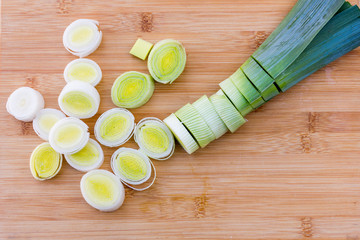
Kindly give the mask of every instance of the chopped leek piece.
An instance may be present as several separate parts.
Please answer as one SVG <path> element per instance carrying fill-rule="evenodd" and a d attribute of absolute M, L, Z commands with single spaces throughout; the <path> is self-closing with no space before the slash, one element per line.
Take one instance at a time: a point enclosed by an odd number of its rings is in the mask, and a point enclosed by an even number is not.
<path fill-rule="evenodd" d="M 163 120 L 166 125 L 167 125 L 174 135 L 177 140 L 184 149 L 188 154 L 191 154 L 196 151 L 199 147 L 199 146 L 196 141 L 176 116 L 173 113 Z"/>
<path fill-rule="evenodd" d="M 94 52 L 99 46 L 101 42 L 102 38 L 102 33 L 99 28 L 99 24 L 97 21 L 88 19 L 80 19 L 71 23 L 65 30 L 63 36 L 63 44 L 66 49 L 72 54 L 82 58 L 87 56 Z"/>
<path fill-rule="evenodd" d="M 201 116 L 206 122 L 211 129 L 217 139 L 224 135 L 228 130 L 226 126 L 216 111 L 214 107 L 209 99 L 206 95 L 203 95 L 203 96 L 193 103 L 192 106 L 198 111 Z"/>
<path fill-rule="evenodd" d="M 149 53 L 153 46 L 153 44 L 144 40 L 140 38 L 137 39 L 137 40 L 130 51 L 130 54 L 134 55 L 134 56 L 139 58 L 143 60 L 145 60 L 147 57 Z"/>
<path fill-rule="evenodd" d="M 135 125 L 134 118 L 133 114 L 129 111 L 125 109 L 121 108 L 115 108 L 105 112 L 100 116 L 96 122 L 94 130 L 95 136 L 98 141 L 102 144 L 109 147 L 115 147 L 119 146 L 123 144 L 131 138 Z"/>
<path fill-rule="evenodd" d="M 32 153 L 30 159 L 30 169 L 33 177 L 38 180 L 46 180 L 52 178 L 57 175 L 61 168 L 62 164 L 62 155 L 58 153 L 51 147 L 49 143 L 45 142 L 37 146 Z"/>
<path fill-rule="evenodd" d="M 261 93 L 262 96 L 265 101 L 268 101 L 279 94 L 279 92 L 275 85 L 273 84 L 271 85 Z"/>
<path fill-rule="evenodd" d="M 243 116 L 245 116 L 253 110 L 253 109 L 249 103 L 246 99 L 236 87 L 232 81 L 231 78 L 227 78 L 226 80 L 222 81 L 219 85 L 220 87 L 228 98 L 241 114 Z"/>
<path fill-rule="evenodd" d="M 64 77 L 65 81 L 69 83 L 69 82 L 77 80 L 89 83 L 93 86 L 95 86 L 101 81 L 102 77 L 102 73 L 101 69 L 98 64 L 94 61 L 90 59 L 82 58 L 78 59 L 76 59 L 70 62 L 66 67 L 64 71 Z"/>
<path fill-rule="evenodd" d="M 49 137 L 49 134 L 51 129 L 56 122 L 66 117 L 65 114 L 58 110 L 56 109 L 46 108 L 41 110 L 36 114 L 35 120 L 34 118 L 33 123 L 33 128 L 39 137 L 46 141 L 48 141 Z"/>
<path fill-rule="evenodd" d="M 71 81 L 64 87 L 60 94 L 58 98 L 58 103 L 61 109 L 66 115 L 82 119 L 90 118 L 96 114 L 99 108 L 100 102 L 100 96 L 97 90 L 90 84 L 85 82 L 79 81 Z"/>
<path fill-rule="evenodd" d="M 241 67 L 244 73 L 247 77 L 250 80 L 260 93 L 264 92 L 267 89 L 272 85 L 274 81 L 262 68 L 251 56 Z"/>
<path fill-rule="evenodd" d="M 98 169 L 87 172 L 82 178 L 80 184 L 81 192 L 83 197 L 88 204 L 93 207 L 101 211 L 108 212 L 114 211 L 118 209 L 122 205 L 125 198 L 125 190 L 122 183 L 114 174 L 108 171 Z"/>
<path fill-rule="evenodd" d="M 185 67 L 186 61 L 186 54 L 185 49 L 180 42 L 171 39 L 167 39 L 159 42 L 155 44 L 149 55 L 148 60 L 148 69 L 151 75 L 157 82 L 165 84 L 170 83 L 170 84 L 178 78 L 183 71 Z"/>
<path fill-rule="evenodd" d="M 70 154 L 75 153 L 79 151 L 84 148 L 88 141 L 89 137 L 88 126 L 82 121 L 76 118 L 71 117 L 67 117 L 56 122 L 51 129 L 49 135 L 49 142 L 52 148 L 57 152 L 64 154 Z"/>
<path fill-rule="evenodd" d="M 65 158 L 69 165 L 75 169 L 79 171 L 85 172 L 93 170 L 98 168 L 103 164 L 104 158 L 104 154 L 102 149 L 99 143 L 92 139 L 89 139 L 88 143 L 78 152 L 71 154 L 65 154 Z"/>
<path fill-rule="evenodd" d="M 169 129 L 160 119 L 152 117 L 148 117 L 143 119 L 139 121 L 135 128 L 134 132 L 134 136 L 135 142 L 137 142 L 139 146 L 141 151 L 151 158 L 158 160 L 165 160 L 169 159 L 172 155 L 174 151 L 175 147 L 175 143 L 173 135 Z"/>
<path fill-rule="evenodd" d="M 29 87 L 20 87 L 13 92 L 9 97 L 6 104 L 6 108 L 9 114 L 10 114 L 17 119 L 21 121 L 29 122 L 33 120 L 36 116 L 39 111 L 44 108 L 44 100 L 41 94 L 37 91 Z"/>
<path fill-rule="evenodd" d="M 151 162 L 149 158 L 141 151 L 129 148 L 122 147 L 115 151 L 111 158 L 111 167 L 116 176 L 118 176 L 123 183 L 127 186 L 135 190 L 140 191 L 147 189 L 153 184 L 155 180 L 156 175 L 153 180 L 147 187 L 139 189 L 132 186 L 133 185 L 139 185 L 144 183 L 150 179 L 152 171 L 152 167 L 154 167 Z"/>
<path fill-rule="evenodd" d="M 210 95 L 210 100 L 214 106 L 217 112 L 227 127 L 232 133 L 236 131 L 239 127 L 245 123 L 246 121 L 236 109 L 231 102 L 230 102 L 222 91 L 223 90 L 219 90 L 219 91 L 211 96 Z"/>
<path fill-rule="evenodd" d="M 206 122 L 201 116 L 197 110 L 190 104 L 188 103 L 177 111 L 176 110 L 175 114 L 190 132 L 194 137 L 201 148 L 205 147 L 207 145 L 212 141 L 216 139 L 216 137 Z"/>
<path fill-rule="evenodd" d="M 117 78 L 114 83 L 111 90 L 111 97 L 114 104 L 119 107 L 130 108 L 137 108 L 143 105 L 148 102 L 152 95 L 154 91 L 154 82 L 152 78 L 147 74 L 142 73 L 135 71 L 130 71 L 124 73 Z"/>
<path fill-rule="evenodd" d="M 304 50 L 324 26 L 334 15 L 340 8 L 344 2 L 344 0 L 298 0 L 298 2 L 270 36 L 265 41 L 252 55 L 256 60 L 266 71 L 272 78 L 275 78 L 289 66 Z"/>
<path fill-rule="evenodd" d="M 351 3 L 347 1 L 344 2 L 344 3 L 340 8 L 337 13 L 337 14 L 351 7 L 352 7 Z"/>

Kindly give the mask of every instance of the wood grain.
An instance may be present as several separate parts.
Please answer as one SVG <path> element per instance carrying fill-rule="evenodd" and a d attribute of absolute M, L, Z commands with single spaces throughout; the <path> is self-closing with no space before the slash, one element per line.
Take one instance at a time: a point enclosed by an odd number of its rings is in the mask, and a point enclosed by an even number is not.
<path fill-rule="evenodd" d="M 185 44 L 188 55 L 187 67 L 182 76 L 171 86 L 156 84 L 155 94 L 146 105 L 133 111 L 137 121 L 148 116 L 163 118 L 186 103 L 194 101 L 203 94 L 211 94 L 218 89 L 218 83 L 236 70 L 273 30 L 294 4 L 296 0 L 256 0 L 252 1 L 238 0 L 180 1 L 158 0 L 87 1 L 83 0 L 1 0 L 1 18 L 0 145 L 0 239 L 261 239 L 360 239 L 360 67 L 359 48 L 326 67 L 249 115 L 249 122 L 234 134 L 227 134 L 207 147 L 190 156 L 178 145 L 174 156 L 168 161 L 155 163 L 159 176 L 154 186 L 146 192 L 135 192 L 127 189 L 125 202 L 121 209 L 112 213 L 101 213 L 87 205 L 81 197 L 79 182 L 82 174 L 65 164 L 57 177 L 49 181 L 39 182 L 32 178 L 28 165 L 30 153 L 36 145 L 42 142 L 33 131 L 31 124 L 18 122 L 5 112 L 6 99 L 13 90 L 21 86 L 30 86 L 40 91 L 44 96 L 47 107 L 57 108 L 57 97 L 64 83 L 62 72 L 67 63 L 75 58 L 64 49 L 61 42 L 64 29 L 72 21 L 79 18 L 93 18 L 100 22 L 104 37 L 100 48 L 88 57 L 99 63 L 105 76 L 97 88 L 101 94 L 100 112 L 94 118 L 84 121 L 90 126 L 92 137 L 94 122 L 101 113 L 113 107 L 110 97 L 110 88 L 115 78 L 126 70 L 147 71 L 146 63 L 129 55 L 128 51 L 138 36 L 153 42 L 166 38 L 176 38 Z M 102 169 L 110 169 L 109 160 L 114 149 L 104 148 L 106 159 Z M 124 146 L 136 147 L 132 140 Z"/>

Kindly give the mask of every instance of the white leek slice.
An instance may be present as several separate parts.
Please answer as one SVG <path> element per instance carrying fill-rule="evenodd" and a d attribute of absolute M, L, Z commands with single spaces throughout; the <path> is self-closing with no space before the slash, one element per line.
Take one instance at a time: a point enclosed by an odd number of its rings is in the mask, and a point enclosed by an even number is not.
<path fill-rule="evenodd" d="M 13 92 L 9 97 L 6 104 L 6 108 L 9 114 L 10 114 L 20 121 L 30 122 L 34 119 L 39 111 L 44 108 L 44 100 L 41 94 L 37 91 L 29 87 L 20 87 Z"/>
<path fill-rule="evenodd" d="M 70 62 L 66 67 L 64 71 L 64 77 L 65 81 L 69 83 L 69 82 L 77 80 L 80 81 L 86 82 L 92 85 L 93 86 L 95 86 L 101 81 L 102 77 L 102 72 L 100 66 L 94 61 L 90 59 L 82 58 L 78 59 L 76 59 Z"/>
<path fill-rule="evenodd" d="M 198 149 L 199 149 L 199 146 L 195 140 L 189 132 L 175 115 L 173 113 L 163 120 L 166 125 L 167 125 L 174 135 L 177 140 L 188 154 L 192 154 L 194 152 Z"/>
<path fill-rule="evenodd" d="M 153 167 L 155 169 L 150 160 L 143 152 L 134 149 L 122 147 L 115 151 L 111 158 L 111 167 L 116 176 L 118 176 L 123 183 L 129 187 L 135 190 L 140 191 L 147 189 L 154 183 L 156 177 L 156 173 L 154 171 L 154 177 L 151 183 L 147 186 L 139 189 L 131 185 L 139 185 L 144 183 L 150 179 Z"/>
<path fill-rule="evenodd" d="M 105 170 L 98 169 L 87 172 L 82 178 L 80 184 L 81 192 L 83 197 L 88 204 L 96 209 L 106 212 L 110 212 L 116 210 L 122 205 L 125 198 L 125 190 L 122 183 L 114 174 Z"/>
<path fill-rule="evenodd" d="M 198 112 L 192 105 L 188 103 L 177 111 L 174 113 L 190 132 L 202 149 L 206 146 L 212 141 L 216 139 L 215 135 L 205 121 Z"/>
<path fill-rule="evenodd" d="M 99 46 L 101 42 L 102 38 L 102 33 L 99 28 L 99 22 L 94 20 L 88 19 L 78 19 L 70 24 L 65 30 L 63 36 L 63 44 L 66 49 L 72 54 L 81 57 L 85 57 L 89 55 L 95 51 Z"/>
<path fill-rule="evenodd" d="M 79 81 L 72 81 L 67 84 L 63 89 L 60 94 L 58 98 L 58 103 L 61 109 L 66 115 L 82 119 L 90 118 L 96 114 L 99 108 L 100 102 L 100 96 L 97 90 L 90 84 L 85 82 Z"/>
<path fill-rule="evenodd" d="M 57 175 L 61 168 L 62 164 L 62 155 L 58 153 L 51 147 L 49 143 L 45 142 L 37 146 L 32 153 L 30 159 L 30 169 L 32 174 L 35 179 L 40 180 L 46 180 L 52 178 Z"/>
<path fill-rule="evenodd" d="M 102 144 L 109 147 L 115 147 L 119 146 L 123 144 L 131 138 L 135 125 L 135 119 L 132 113 L 126 109 L 120 108 L 115 108 L 105 112 L 100 116 L 96 122 L 94 130 L 95 136 L 98 141 Z"/>
<path fill-rule="evenodd" d="M 217 93 L 213 94 L 210 98 L 210 100 L 214 106 L 217 112 L 225 124 L 232 133 L 236 131 L 239 127 L 245 123 L 246 121 L 230 101 L 220 89 Z"/>
<path fill-rule="evenodd" d="M 151 158 L 158 160 L 165 160 L 169 159 L 172 155 L 174 151 L 175 147 L 175 143 L 173 135 L 169 129 L 160 119 L 152 117 L 147 117 L 138 122 L 135 128 L 134 132 L 134 136 L 135 142 L 137 142 L 140 148 L 145 154 Z"/>
<path fill-rule="evenodd" d="M 49 142 L 52 147 L 56 151 L 62 154 L 70 154 L 75 153 L 79 151 L 84 148 L 88 141 L 89 137 L 88 126 L 82 121 L 76 118 L 71 117 L 67 117 L 56 122 L 50 131 L 49 138 Z"/>
<path fill-rule="evenodd" d="M 111 97 L 114 104 L 119 107 L 128 108 L 137 108 L 145 104 L 150 99 L 153 94 L 154 90 L 154 82 L 150 75 L 142 73 L 135 71 L 130 71 L 124 73 L 117 78 L 114 83 L 111 90 Z"/>
<path fill-rule="evenodd" d="M 148 59 L 148 69 L 151 75 L 157 82 L 165 84 L 170 83 L 170 84 L 178 78 L 183 71 L 185 67 L 186 61 L 186 54 L 185 49 L 182 44 L 178 41 L 170 39 L 165 39 L 155 44 L 150 53 Z"/>
<path fill-rule="evenodd" d="M 103 163 L 104 159 L 104 154 L 102 149 L 99 143 L 92 139 L 89 139 L 88 143 L 78 152 L 71 154 L 65 154 L 65 158 L 69 165 L 75 169 L 80 171 L 85 172 L 99 168 Z"/>
<path fill-rule="evenodd" d="M 228 129 L 216 111 L 214 107 L 209 99 L 206 95 L 204 95 L 192 104 L 193 106 L 199 113 L 209 126 L 216 137 L 216 139 L 220 138 L 223 135 L 228 131 Z"/>
<path fill-rule="evenodd" d="M 56 122 L 66 117 L 65 114 L 60 111 L 56 109 L 48 108 L 46 108 L 41 110 L 36 114 L 35 120 L 34 118 L 33 123 L 33 128 L 37 135 L 41 138 L 47 142 L 49 138 L 49 134 L 51 129 Z"/>

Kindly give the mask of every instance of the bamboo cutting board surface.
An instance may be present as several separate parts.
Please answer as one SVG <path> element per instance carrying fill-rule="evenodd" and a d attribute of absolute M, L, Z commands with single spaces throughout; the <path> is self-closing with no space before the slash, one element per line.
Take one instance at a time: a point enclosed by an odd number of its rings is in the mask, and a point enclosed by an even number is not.
<path fill-rule="evenodd" d="M 326 67 L 249 115 L 248 122 L 234 134 L 229 133 L 193 155 L 188 155 L 178 144 L 173 158 L 164 162 L 154 161 L 159 176 L 151 189 L 139 193 L 126 188 L 126 200 L 120 209 L 112 213 L 102 213 L 88 206 L 81 196 L 79 184 L 82 174 L 65 164 L 59 174 L 52 180 L 40 182 L 33 179 L 29 170 L 29 157 L 33 149 L 42 142 L 33 131 L 31 123 L 21 123 L 6 113 L 5 104 L 10 92 L 21 86 L 32 87 L 43 94 L 47 107 L 58 108 L 57 97 L 65 82 L 61 74 L 66 64 L 75 58 L 62 47 L 62 33 L 69 23 L 80 18 L 97 19 L 100 23 L 104 36 L 100 48 L 89 57 L 97 62 L 103 70 L 103 79 L 97 88 L 101 95 L 100 112 L 93 118 L 85 121 L 90 127 L 92 137 L 95 120 L 100 114 L 113 107 L 110 97 L 110 89 L 115 78 L 125 71 L 134 70 L 147 72 L 146 63 L 127 53 L 137 38 L 141 37 L 154 43 L 165 38 L 173 38 L 181 41 L 186 48 L 188 56 L 187 66 L 180 78 L 171 85 L 156 84 L 155 94 L 146 105 L 133 111 L 137 121 L 144 117 L 154 116 L 162 119 L 188 102 L 192 102 L 204 94 L 210 95 L 218 89 L 218 83 L 236 70 L 276 27 L 294 4 L 296 0 L 256 0 L 252 1 L 238 0 L 181 1 L 159 0 L 118 0 L 96 1 L 74 0 L 1 0 L 0 159 L 0 239 L 258 239 L 360 239 L 360 48 L 354 51 Z M 105 157 L 104 169 L 110 169 L 109 161 L 114 149 L 104 147 Z M 137 147 L 132 139 L 124 146 Z"/>

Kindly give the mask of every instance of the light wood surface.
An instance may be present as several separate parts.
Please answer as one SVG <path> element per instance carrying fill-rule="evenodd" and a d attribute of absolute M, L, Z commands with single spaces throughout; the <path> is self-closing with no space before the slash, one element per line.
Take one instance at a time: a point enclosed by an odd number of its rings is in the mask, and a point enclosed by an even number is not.
<path fill-rule="evenodd" d="M 360 48 L 354 51 L 326 67 L 249 115 L 248 122 L 234 134 L 228 134 L 190 156 L 178 144 L 173 158 L 164 162 L 155 162 L 159 177 L 152 188 L 143 192 L 135 192 L 127 189 L 125 203 L 117 212 L 103 214 L 87 205 L 81 196 L 79 182 L 82 174 L 65 164 L 57 177 L 45 182 L 34 181 L 29 170 L 29 156 L 34 147 L 42 142 L 33 131 L 31 123 L 23 123 L 12 118 L 5 110 L 6 99 L 12 91 L 21 86 L 31 86 L 43 94 L 47 107 L 58 108 L 57 97 L 65 83 L 62 72 L 67 63 L 75 58 L 62 47 L 62 35 L 66 25 L 79 18 L 91 18 L 99 21 L 104 35 L 100 48 L 89 57 L 100 64 L 104 78 L 97 88 L 101 94 L 100 112 L 94 118 L 84 121 L 90 126 L 92 137 L 94 122 L 100 114 L 113 107 L 110 96 L 110 89 L 115 77 L 128 70 L 147 71 L 146 63 L 127 53 L 138 36 L 152 42 L 167 38 L 173 38 L 181 41 L 187 49 L 188 59 L 186 70 L 172 85 L 156 84 L 155 94 L 146 105 L 133 111 L 137 121 L 144 117 L 152 116 L 163 118 L 188 102 L 192 102 L 204 94 L 211 94 L 218 89 L 218 83 L 237 69 L 277 25 L 292 7 L 296 0 L 233 0 L 185 1 L 155 0 L 111 0 L 101 1 L 69 0 L 1 0 L 0 154 L 0 239 L 273 239 L 360 239 Z M 116 149 L 104 148 L 106 159 L 102 169 L 109 169 L 109 158 Z M 124 146 L 137 147 L 132 140 Z"/>

